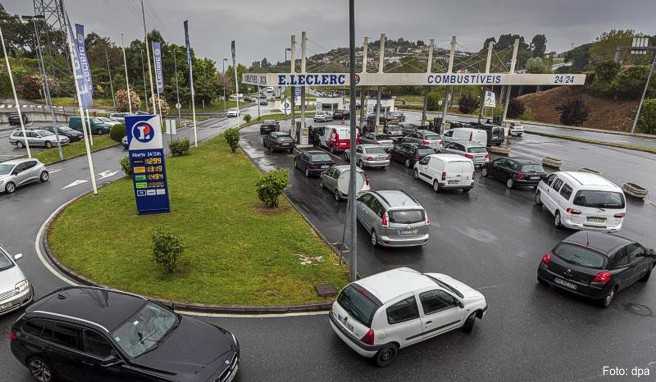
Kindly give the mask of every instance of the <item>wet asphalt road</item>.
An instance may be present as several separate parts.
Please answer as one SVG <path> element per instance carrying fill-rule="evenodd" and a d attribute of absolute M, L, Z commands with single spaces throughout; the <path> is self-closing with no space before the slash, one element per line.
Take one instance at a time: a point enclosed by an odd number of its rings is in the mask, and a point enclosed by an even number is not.
<path fill-rule="evenodd" d="M 405 264 L 421 270 L 448 273 L 482 290 L 488 299 L 490 310 L 471 335 L 454 332 L 403 350 L 395 364 L 386 369 L 378 369 L 357 355 L 332 334 L 325 315 L 281 318 L 215 318 L 211 320 L 234 332 L 243 346 L 239 381 L 435 380 L 540 381 L 601 380 L 602 366 L 651 367 L 651 376 L 656 375 L 656 280 L 637 285 L 619 294 L 611 308 L 603 310 L 583 300 L 536 286 L 535 271 L 542 253 L 569 233 L 553 229 L 549 214 L 532 205 L 532 191 L 508 190 L 500 182 L 478 178 L 475 188 L 467 195 L 454 192 L 435 194 L 429 185 L 413 180 L 408 171 L 396 163 L 386 171 L 367 171 L 374 188 L 402 188 L 416 197 L 427 209 L 433 222 L 431 230 L 432 242 L 422 249 L 371 250 L 365 231 L 359 230 L 359 270 L 365 275 Z M 74 180 L 86 176 L 86 160 L 79 158 L 65 163 L 48 184 L 27 187 L 10 196 L 0 194 L 0 240 L 9 251 L 26 253 L 21 265 L 36 287 L 37 296 L 64 284 L 45 270 L 36 257 L 34 241 L 39 226 L 58 205 L 83 191 L 88 184 L 60 190 Z M 525 156 L 546 153 L 562 156 L 568 168 L 596 166 L 610 178 L 644 176 L 652 190 L 656 189 L 655 158 L 621 150 L 602 151 L 599 147 L 558 140 L 535 141 L 526 137 L 514 142 L 513 150 Z M 299 171 L 290 170 L 289 195 L 332 242 L 341 240 L 345 203 L 338 203 L 319 189 L 317 178 L 306 179 Z M 630 203 L 623 233 L 656 248 L 652 225 L 656 220 L 656 206 Z M 17 314 L 0 318 L 0 381 L 29 381 L 26 371 L 13 358 L 7 348 L 6 333 Z M 122 150 L 115 148 L 95 154 L 97 172 L 117 169 Z M 262 155 L 261 161 L 284 168 L 290 168 L 292 157 L 286 154 Z M 260 149 L 256 127 L 243 132 L 242 136 L 254 149 Z M 220 129 L 201 129 L 200 136 L 216 134 Z"/>

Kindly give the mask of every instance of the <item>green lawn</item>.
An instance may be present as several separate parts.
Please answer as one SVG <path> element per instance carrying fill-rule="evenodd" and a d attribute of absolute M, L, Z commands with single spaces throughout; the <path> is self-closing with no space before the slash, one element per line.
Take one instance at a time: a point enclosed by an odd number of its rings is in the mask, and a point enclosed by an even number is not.
<path fill-rule="evenodd" d="M 82 140 L 68 144 L 62 147 L 64 155 L 64 159 L 68 159 L 86 154 L 85 146 L 83 140 Z M 38 159 L 45 164 L 50 164 L 60 160 L 58 149 L 59 148 L 55 147 L 50 149 L 44 150 L 34 154 L 34 157 Z M 108 147 L 115 146 L 119 144 L 111 139 L 108 135 L 93 136 L 94 145 L 90 148 L 94 151 L 100 150 Z"/>
<path fill-rule="evenodd" d="M 66 208 L 50 227 L 48 240 L 53 253 L 68 267 L 102 284 L 151 296 L 179 301 L 212 304 L 262 305 L 296 304 L 327 301 L 317 296 L 313 288 L 316 283 L 326 281 L 339 288 L 347 282 L 347 272 L 326 244 L 316 235 L 305 221 L 285 199 L 281 198 L 280 209 L 272 211 L 263 209 L 255 190 L 255 184 L 260 174 L 243 153 L 231 154 L 222 135 L 203 144 L 189 155 L 167 159 L 172 212 L 168 214 L 137 216 L 131 179 L 125 178 L 100 189 L 97 196 L 88 195 Z M 165 275 L 152 260 L 151 232 L 160 226 L 177 233 L 186 247 L 178 270 L 175 275 Z M 310 265 L 301 265 L 301 258 L 312 259 L 317 262 Z"/>

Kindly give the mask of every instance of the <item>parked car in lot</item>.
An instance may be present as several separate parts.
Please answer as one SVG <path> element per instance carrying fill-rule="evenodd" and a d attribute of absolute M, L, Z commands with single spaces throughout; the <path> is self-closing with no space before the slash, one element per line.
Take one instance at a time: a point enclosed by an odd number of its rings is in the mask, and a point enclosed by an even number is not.
<path fill-rule="evenodd" d="M 270 152 L 277 151 L 286 151 L 291 154 L 294 149 L 294 141 L 289 133 L 283 132 L 272 132 L 263 136 L 263 144 Z"/>
<path fill-rule="evenodd" d="M 489 154 L 485 146 L 480 146 L 476 144 L 453 142 L 447 144 L 445 148 L 445 152 L 453 154 L 461 155 L 473 161 L 475 167 L 481 167 L 485 165 L 489 162 L 490 158 Z"/>
<path fill-rule="evenodd" d="M 337 110 L 333 112 L 333 119 L 336 120 L 345 120 L 350 118 L 350 114 L 349 110 Z"/>
<path fill-rule="evenodd" d="M 473 128 L 485 131 L 487 134 L 487 141 L 486 146 L 501 145 L 505 140 L 505 132 L 503 127 L 489 123 L 470 123 L 470 126 Z"/>
<path fill-rule="evenodd" d="M 401 137 L 404 135 L 403 130 L 403 128 L 399 125 L 391 124 L 383 127 L 383 133 L 387 135 L 393 140 Z"/>
<path fill-rule="evenodd" d="M 115 123 L 108 123 L 108 122 L 96 117 L 91 118 L 86 120 L 92 134 L 108 134 Z M 78 116 L 70 116 L 69 119 L 69 128 L 82 132 L 82 119 Z"/>
<path fill-rule="evenodd" d="M 403 138 L 403 142 L 412 142 L 431 147 L 437 151 L 441 151 L 443 148 L 443 141 L 439 134 L 428 130 L 416 130 Z"/>
<path fill-rule="evenodd" d="M 270 120 L 266 120 L 261 123 L 260 128 L 260 135 L 264 136 L 272 132 L 276 132 L 280 131 L 280 123 L 277 121 Z"/>
<path fill-rule="evenodd" d="M 325 171 L 321 173 L 320 187 L 331 192 L 336 200 L 339 201 L 348 197 L 350 180 L 350 165 L 332 165 Z M 370 186 L 369 181 L 364 172 L 361 168 L 357 168 L 356 173 L 356 182 L 355 184 L 356 194 L 361 192 L 370 190 Z"/>
<path fill-rule="evenodd" d="M 268 104 L 268 102 L 266 98 L 264 99 L 260 99 L 258 102 L 260 106 L 267 106 Z"/>
<path fill-rule="evenodd" d="M 332 153 L 342 152 L 350 148 L 350 127 L 345 125 L 325 125 L 327 126 L 322 126 L 313 130 L 314 138 L 314 144 L 327 148 Z M 356 137 L 356 142 L 360 143 L 361 140 L 359 134 Z"/>
<path fill-rule="evenodd" d="M 386 122 L 389 123 L 396 123 L 405 122 L 406 118 L 406 117 L 402 112 L 396 111 L 394 112 L 390 112 L 386 113 L 385 118 Z"/>
<path fill-rule="evenodd" d="M 43 183 L 49 181 L 49 172 L 43 163 L 36 159 L 23 158 L 2 162 L 0 162 L 0 192 L 13 193 L 17 188 L 33 182 L 39 182 Z"/>
<path fill-rule="evenodd" d="M 318 175 L 320 174 L 334 164 L 334 162 L 330 156 L 322 151 L 312 150 L 314 151 L 303 151 L 296 155 L 294 159 L 294 167 L 304 173 L 306 177 Z"/>
<path fill-rule="evenodd" d="M 482 177 L 491 177 L 499 180 L 505 183 L 507 188 L 511 189 L 516 186 L 522 186 L 537 187 L 540 180 L 546 177 L 546 173 L 542 165 L 538 162 L 527 159 L 517 158 L 500 158 L 487 163 L 481 170 Z"/>
<path fill-rule="evenodd" d="M 592 231 L 579 231 L 564 239 L 542 257 L 537 273 L 537 278 L 540 283 L 553 286 L 581 296 L 596 300 L 604 307 L 608 307 L 618 292 L 629 287 L 638 281 L 647 282 L 656 263 L 656 254 L 653 249 L 648 249 L 633 240 L 612 234 Z"/>
<path fill-rule="evenodd" d="M 566 172 L 562 171 L 551 174 L 538 184 L 535 196 L 535 204 L 544 206 L 554 217 L 554 226 L 559 227 L 564 227 L 572 229 L 578 229 L 610 231 L 620 231 L 626 214 L 626 200 L 622 189 L 613 183 L 599 175 L 585 172 Z"/>
<path fill-rule="evenodd" d="M 404 136 L 408 136 L 414 133 L 415 131 L 425 129 L 426 126 L 422 126 L 418 124 L 414 123 L 407 122 L 403 122 L 398 124 L 402 129 L 402 135 Z"/>
<path fill-rule="evenodd" d="M 432 185 L 435 192 L 438 192 L 444 189 L 459 189 L 466 193 L 472 189 L 474 184 L 474 166 L 472 160 L 455 154 L 433 154 L 426 156 L 414 165 L 413 177 L 416 179 L 422 180 Z"/>
<path fill-rule="evenodd" d="M 329 314 L 329 322 L 332 329 L 339 338 L 358 354 L 371 359 L 380 367 L 389 366 L 397 357 L 399 350 L 456 329 L 461 329 L 468 334 L 473 330 L 476 318 L 483 319 L 488 308 L 487 301 L 483 294 L 464 283 L 444 274 L 436 273 L 421 273 L 410 268 L 403 267 L 390 270 L 366 277 L 351 283 L 341 290 Z"/>
<path fill-rule="evenodd" d="M 422 246 L 428 243 L 430 239 L 429 229 L 430 221 L 424 207 L 413 197 L 401 190 L 380 190 L 366 192 L 359 196 L 356 203 L 357 215 L 357 220 L 370 235 L 372 246 L 406 247 L 413 246 Z"/>
<path fill-rule="evenodd" d="M 23 273 L 17 263 L 23 256 L 22 254 L 16 254 L 12 256 L 7 253 L 4 248 L 0 247 L 0 316 L 16 310 L 17 310 L 31 302 L 33 298 L 33 287 Z"/>
<path fill-rule="evenodd" d="M 11 112 L 8 117 L 8 121 L 10 126 L 20 126 L 20 120 L 18 112 Z M 22 118 L 23 120 L 23 124 L 27 124 L 30 123 L 30 120 L 26 113 L 21 113 Z"/>
<path fill-rule="evenodd" d="M 236 109 L 231 109 L 226 112 L 226 117 L 231 118 L 235 118 L 240 116 L 240 111 L 239 111 Z"/>
<path fill-rule="evenodd" d="M 73 142 L 82 140 L 83 136 L 82 132 L 72 129 L 66 126 L 57 126 L 56 130 L 54 126 L 43 126 L 38 128 L 47 131 L 53 134 L 63 135 L 69 139 L 69 142 Z"/>
<path fill-rule="evenodd" d="M 40 147 L 49 148 L 56 146 L 58 139 L 61 145 L 65 145 L 69 143 L 69 138 L 63 135 L 56 135 L 46 130 L 25 130 L 24 135 L 22 129 L 17 129 L 12 132 L 9 137 L 9 143 L 15 145 L 20 148 L 24 148 L 26 146 L 26 142 L 32 147 L 36 146 Z"/>
<path fill-rule="evenodd" d="M 509 126 L 509 134 L 512 136 L 520 137 L 523 135 L 524 131 L 524 126 L 520 124 L 515 122 L 511 122 Z"/>
<path fill-rule="evenodd" d="M 314 122 L 328 122 L 333 120 L 333 118 L 332 113 L 325 111 L 317 111 L 314 116 L 313 119 Z"/>
<path fill-rule="evenodd" d="M 447 143 L 456 142 L 464 144 L 475 144 L 483 147 L 487 146 L 487 133 L 483 130 L 465 127 L 458 128 L 453 128 L 444 132 L 443 137 L 445 144 Z"/>
<path fill-rule="evenodd" d="M 373 132 L 369 132 L 363 135 L 362 135 L 360 139 L 363 144 L 369 144 L 380 145 L 385 147 L 391 149 L 394 143 L 394 142 L 388 135 L 384 134 L 377 134 Z"/>
<path fill-rule="evenodd" d="M 427 155 L 436 153 L 436 150 L 431 147 L 409 142 L 407 143 L 401 142 L 403 143 L 396 143 L 390 151 L 391 159 L 404 164 L 408 168 L 413 168 L 415 164 Z"/>
<path fill-rule="evenodd" d="M 366 167 L 377 167 L 385 169 L 390 165 L 390 156 L 388 147 L 382 145 L 370 144 L 362 144 L 357 146 L 356 145 L 355 156 L 357 166 L 364 169 Z M 352 156 L 350 148 L 343 153 L 346 161 L 350 162 Z"/>
<path fill-rule="evenodd" d="M 34 379 L 40 382 L 49 382 L 60 378 L 75 381 L 231 381 L 237 373 L 240 353 L 239 343 L 234 335 L 225 329 L 198 319 L 177 314 L 172 309 L 138 296 L 113 290 L 91 287 L 66 287 L 58 290 L 42 298 L 31 305 L 12 327 L 9 335 L 11 351 L 17 360 L 28 368 Z"/>
<path fill-rule="evenodd" d="M 109 119 L 120 123 L 125 123 L 125 117 L 129 114 L 125 112 L 115 112 L 109 114 Z"/>

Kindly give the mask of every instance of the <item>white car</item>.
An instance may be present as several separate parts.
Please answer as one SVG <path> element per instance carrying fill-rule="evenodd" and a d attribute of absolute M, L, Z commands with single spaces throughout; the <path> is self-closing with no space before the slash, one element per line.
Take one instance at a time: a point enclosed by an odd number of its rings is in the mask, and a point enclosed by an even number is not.
<path fill-rule="evenodd" d="M 0 315 L 8 313 L 28 304 L 33 300 L 33 288 L 19 267 L 16 262 L 22 258 L 23 254 L 16 254 L 12 257 L 0 246 Z"/>
<path fill-rule="evenodd" d="M 333 120 L 333 116 L 332 113 L 324 111 L 317 111 L 314 116 L 313 119 L 314 122 L 328 122 Z"/>
<path fill-rule="evenodd" d="M 509 126 L 509 132 L 511 136 L 521 137 L 524 132 L 524 126 L 518 123 L 512 122 L 511 122 Z"/>
<path fill-rule="evenodd" d="M 472 160 L 472 161 L 476 167 L 480 167 L 486 165 L 490 160 L 490 156 L 487 150 L 486 146 L 472 143 L 464 142 L 451 142 L 445 145 L 445 152 L 453 154 L 460 155 Z"/>
<path fill-rule="evenodd" d="M 551 174 L 538 184 L 535 196 L 535 204 L 544 206 L 554 217 L 554 226 L 559 227 L 563 226 L 571 229 L 586 230 L 620 231 L 626 212 L 626 200 L 622 189 L 608 180 L 596 174 L 584 172 L 557 172 Z"/>
<path fill-rule="evenodd" d="M 373 275 L 348 284 L 340 293 L 329 314 L 329 322 L 336 335 L 356 352 L 362 356 L 373 359 L 378 366 L 385 367 L 394 361 L 400 349 L 459 328 L 470 333 L 474 326 L 476 318 L 483 318 L 488 308 L 486 300 L 482 293 L 447 275 L 436 273 L 421 273 L 410 268 L 402 267 Z"/>
<path fill-rule="evenodd" d="M 472 160 L 456 154 L 433 154 L 424 157 L 414 165 L 414 178 L 422 180 L 432 185 L 435 192 L 439 192 L 443 189 L 461 189 L 464 193 L 468 192 L 473 188 L 474 180 L 474 165 Z"/>
<path fill-rule="evenodd" d="M 49 172 L 43 163 L 36 159 L 30 158 L 21 158 L 3 162 L 0 162 L 0 192 L 5 192 L 9 194 L 15 192 L 17 188 L 33 182 L 39 182 L 43 183 L 49 181 Z"/>
<path fill-rule="evenodd" d="M 240 113 L 239 111 L 235 109 L 231 109 L 226 113 L 226 117 L 231 118 L 239 117 Z"/>

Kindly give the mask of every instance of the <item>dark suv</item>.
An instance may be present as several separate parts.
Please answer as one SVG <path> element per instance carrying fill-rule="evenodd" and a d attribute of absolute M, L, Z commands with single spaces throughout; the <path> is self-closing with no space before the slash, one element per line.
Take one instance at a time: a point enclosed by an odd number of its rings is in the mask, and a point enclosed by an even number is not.
<path fill-rule="evenodd" d="M 264 121 L 260 126 L 260 135 L 267 135 L 272 132 L 275 132 L 280 131 L 280 126 L 279 122 L 275 121 Z"/>
<path fill-rule="evenodd" d="M 91 287 L 67 287 L 49 294 L 27 308 L 25 313 L 13 326 L 10 333 L 11 350 L 15 357 L 28 368 L 33 377 L 40 382 L 47 382 L 55 380 L 86 381 L 201 381 L 224 382 L 232 380 L 237 372 L 239 359 L 239 345 L 234 335 L 223 329 L 205 322 L 176 314 L 172 309 L 138 296 L 113 290 Z"/>
<path fill-rule="evenodd" d="M 268 149 L 269 152 L 278 151 L 286 151 L 292 154 L 294 147 L 294 142 L 292 138 L 289 133 L 283 132 L 272 132 L 267 135 L 263 135 L 263 146 Z"/>

